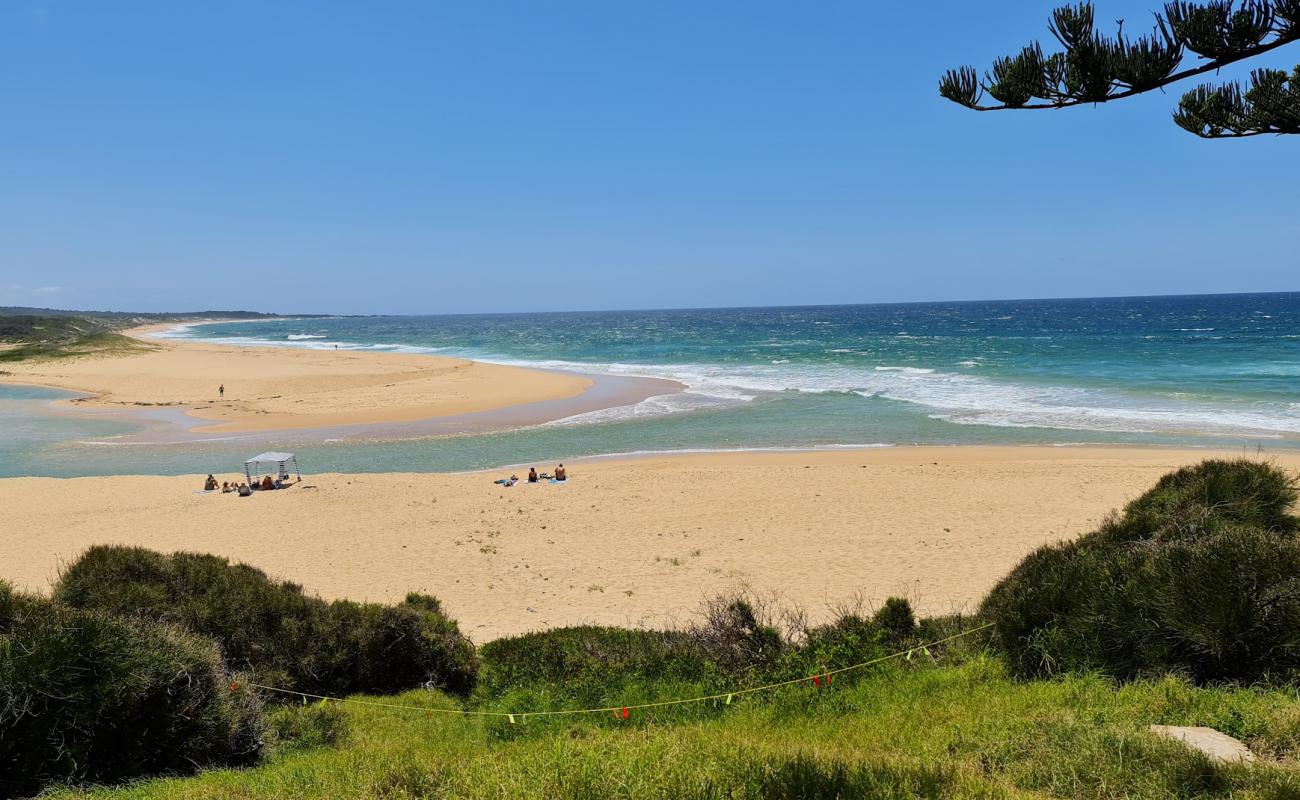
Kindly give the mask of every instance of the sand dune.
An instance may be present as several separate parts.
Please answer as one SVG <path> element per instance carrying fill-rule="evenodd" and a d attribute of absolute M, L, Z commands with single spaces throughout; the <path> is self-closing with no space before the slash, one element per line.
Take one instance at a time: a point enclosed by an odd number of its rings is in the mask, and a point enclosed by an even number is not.
<path fill-rule="evenodd" d="M 5 550 L 0 577 L 35 590 L 46 590 L 60 565 L 94 543 L 130 543 L 163 550 L 207 551 L 247 562 L 329 597 L 396 601 L 409 589 L 435 593 L 478 641 L 548 626 L 587 623 L 666 625 L 692 616 L 702 598 L 742 584 L 778 593 L 823 618 L 830 605 L 906 593 L 927 613 L 970 608 L 998 578 L 1037 545 L 1087 532 L 1111 509 L 1139 494 L 1164 472 L 1209 456 L 1209 451 L 1071 447 L 911 447 L 856 451 L 691 455 L 571 464 L 572 482 L 499 488 L 491 480 L 510 473 L 315 475 L 301 487 L 245 499 L 219 494 L 193 494 L 201 477 L 23 478 L 0 480 Z M 1300 454 L 1276 457 L 1287 469 L 1300 470 Z"/>
<path fill-rule="evenodd" d="M 525 403 L 576 397 L 593 384 L 590 380 L 576 375 L 425 355 L 237 347 L 147 338 L 150 327 L 129 332 L 154 346 L 137 354 L 108 357 L 92 356 L 18 363 L 7 367 L 5 380 L 65 388 L 91 393 L 93 397 L 77 402 L 94 407 L 125 408 L 178 407 L 197 420 L 196 430 L 230 432 L 308 428 L 369 423 L 401 422 L 500 409 Z M 225 398 L 218 397 L 218 386 L 225 385 Z"/>

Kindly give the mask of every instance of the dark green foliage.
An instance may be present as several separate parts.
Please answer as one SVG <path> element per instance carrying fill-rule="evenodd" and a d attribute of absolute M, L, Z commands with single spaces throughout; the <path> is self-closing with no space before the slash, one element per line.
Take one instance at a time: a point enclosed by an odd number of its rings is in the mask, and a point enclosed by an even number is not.
<path fill-rule="evenodd" d="M 349 717 L 346 711 L 337 704 L 309 703 L 305 705 L 289 705 L 273 713 L 269 720 L 269 739 L 273 747 L 278 751 L 334 746 L 346 740 L 348 734 Z"/>
<path fill-rule="evenodd" d="M 831 623 L 809 629 L 797 645 L 787 647 L 783 656 L 774 668 L 759 676 L 764 680 L 781 680 L 817 674 L 871 660 L 886 654 L 891 640 L 889 634 L 875 622 L 852 614 L 843 616 Z M 845 674 L 839 680 L 853 680 L 860 676 L 855 674 Z"/>
<path fill-rule="evenodd" d="M 1251 72 L 1250 87 L 1244 91 L 1235 82 L 1219 86 L 1200 86 L 1184 95 L 1174 116 L 1175 124 L 1203 138 L 1223 138 L 1248 136 L 1266 133 L 1300 134 L 1300 65 L 1289 75 L 1283 70 L 1262 69 Z"/>
<path fill-rule="evenodd" d="M 430 683 L 449 691 L 466 694 L 473 686 L 477 665 L 472 644 L 460 633 L 455 622 L 442 615 L 434 598 L 414 594 L 398 607 L 340 601 L 329 603 L 303 593 L 299 585 L 271 581 L 261 570 L 213 556 L 182 553 L 166 555 L 139 548 L 99 546 L 90 549 L 62 575 L 54 593 L 68 605 L 143 616 L 179 624 L 218 640 L 231 668 L 251 671 L 259 682 L 315 693 L 390 692 Z"/>
<path fill-rule="evenodd" d="M 1154 487 L 1126 506 L 1121 517 L 1108 523 L 1106 533 L 1126 540 L 1176 538 L 1185 532 L 1194 533 L 1214 525 L 1227 522 L 1260 527 L 1288 534 L 1300 532 L 1300 519 L 1289 513 L 1297 498 L 1296 483 L 1285 473 L 1267 463 L 1245 459 L 1230 460 L 1214 460 L 1173 472 L 1161 478 Z"/>
<path fill-rule="evenodd" d="M 691 638 L 701 653 L 724 673 L 737 674 L 749 671 L 762 671 L 770 667 L 786 648 L 781 633 L 769 620 L 760 620 L 755 603 L 744 597 L 719 597 L 706 603 L 703 622 L 691 629 Z"/>
<path fill-rule="evenodd" d="M 884 604 L 873 616 L 872 620 L 875 625 L 882 629 L 892 642 L 901 642 L 913 637 L 916 631 L 916 621 L 910 602 L 904 598 L 889 597 Z"/>
<path fill-rule="evenodd" d="M 1105 102 L 1154 90 L 1196 75 L 1204 74 L 1300 40 L 1300 3 L 1295 0 L 1210 0 L 1200 3 L 1178 1 L 1166 3 L 1150 34 L 1135 39 L 1124 34 L 1122 21 L 1114 38 L 1096 31 L 1092 3 L 1062 6 L 1054 11 L 1047 26 L 1063 50 L 1045 56 L 1040 43 L 1033 42 L 1015 55 L 996 59 L 982 80 L 971 66 L 949 70 L 940 81 L 940 96 L 969 108 L 980 110 L 1060 108 Z M 1257 70 L 1247 91 L 1232 83 L 1218 88 L 1205 86 L 1186 94 L 1173 118 L 1183 128 L 1205 138 L 1252 136 L 1267 133 L 1300 133 L 1300 70 L 1292 77 L 1278 70 Z M 1188 52 L 1200 58 L 1199 62 L 1180 71 Z M 982 105 L 985 92 L 998 104 Z"/>
<path fill-rule="evenodd" d="M 237 684 L 233 691 L 217 648 L 211 641 L 172 626 L 67 607 L 43 598 L 17 594 L 0 582 L 0 778 L 0 797 L 29 795 L 48 783 L 114 782 L 149 774 L 192 771 L 203 766 L 251 764 L 261 749 L 264 722 L 256 696 Z"/>
<path fill-rule="evenodd" d="M 986 598 L 981 612 L 996 624 L 998 641 L 1020 673 L 1034 675 L 1076 669 L 1097 669 L 1125 679 L 1146 672 L 1179 671 L 1199 681 L 1289 679 L 1300 673 L 1300 520 L 1287 512 L 1297 497 L 1293 480 L 1268 464 L 1243 460 L 1211 461 L 1167 475 L 1098 530 L 1074 542 L 1044 547 L 1028 556 Z"/>

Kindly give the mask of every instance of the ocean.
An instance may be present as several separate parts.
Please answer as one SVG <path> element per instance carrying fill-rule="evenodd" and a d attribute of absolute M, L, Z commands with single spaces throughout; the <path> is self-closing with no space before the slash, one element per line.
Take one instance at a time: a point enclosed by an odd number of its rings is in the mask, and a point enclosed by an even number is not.
<path fill-rule="evenodd" d="M 1158 444 L 1276 449 L 1300 447 L 1300 293 L 649 311 L 277 319 L 179 327 L 166 335 L 234 344 L 454 355 L 507 364 L 673 379 L 687 385 L 687 391 L 518 430 L 451 437 L 294 443 L 313 471 L 460 470 L 592 455 L 654 451 L 952 444 Z M 33 391 L 0 386 L 0 425 L 10 420 L 21 433 L 0 442 L 0 475 L 229 472 L 250 447 L 246 440 L 114 447 L 122 425 L 33 412 Z"/>

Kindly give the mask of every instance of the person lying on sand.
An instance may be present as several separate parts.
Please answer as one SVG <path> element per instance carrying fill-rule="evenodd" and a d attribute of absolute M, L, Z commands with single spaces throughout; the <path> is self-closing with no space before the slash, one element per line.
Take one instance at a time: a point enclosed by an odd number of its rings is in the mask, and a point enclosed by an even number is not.
<path fill-rule="evenodd" d="M 528 474 L 527 479 L 528 483 L 537 483 L 539 480 L 535 467 L 531 467 Z"/>
<path fill-rule="evenodd" d="M 554 479 L 561 482 L 567 480 L 567 474 L 563 464 L 558 464 L 554 475 Z"/>
<path fill-rule="evenodd" d="M 204 484 L 204 491 L 213 491 L 217 489 L 219 485 L 215 478 L 212 474 L 209 474 Z"/>

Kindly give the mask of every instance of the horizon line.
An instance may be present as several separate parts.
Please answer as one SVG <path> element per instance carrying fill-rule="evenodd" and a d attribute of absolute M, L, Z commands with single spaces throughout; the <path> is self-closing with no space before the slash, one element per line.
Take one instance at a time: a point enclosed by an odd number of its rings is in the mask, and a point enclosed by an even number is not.
<path fill-rule="evenodd" d="M 1094 300 L 1140 300 L 1207 297 L 1240 297 L 1286 295 L 1300 295 L 1300 289 L 1292 290 L 1232 292 L 1200 292 L 1177 294 L 1089 295 L 1046 297 L 1018 297 L 956 300 L 925 300 L 837 303 L 818 303 L 718 306 L 686 306 L 549 310 L 529 311 L 480 311 L 401 313 L 280 312 L 243 309 L 211 309 L 199 311 L 128 311 L 76 309 L 26 306 L 0 306 L 0 310 L 96 315 L 101 314 L 151 316 L 190 316 L 232 314 L 250 314 L 273 318 L 311 317 L 322 318 L 422 317 L 445 316 L 498 316 L 540 314 L 588 314 L 634 312 L 700 311 L 837 308 L 895 306 L 976 304 L 981 303 L 1079 301 Z M 251 319 L 230 321 L 257 321 Z"/>

